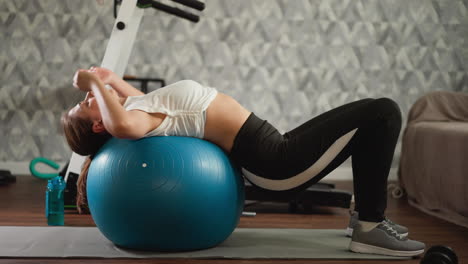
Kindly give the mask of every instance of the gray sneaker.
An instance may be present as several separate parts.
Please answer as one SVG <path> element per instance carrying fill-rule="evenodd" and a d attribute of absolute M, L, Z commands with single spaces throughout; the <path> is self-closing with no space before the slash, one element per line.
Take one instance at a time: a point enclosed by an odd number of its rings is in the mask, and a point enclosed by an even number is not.
<path fill-rule="evenodd" d="M 350 212 L 350 219 L 349 224 L 345 231 L 346 236 L 351 237 L 352 237 L 353 231 L 353 230 L 358 223 L 358 212 L 352 211 L 354 212 Z M 384 222 L 385 221 L 391 225 L 399 234 L 404 236 L 404 237 L 408 236 L 408 230 L 409 229 L 404 226 L 397 224 L 393 222 L 389 219 L 385 218 Z"/>
<path fill-rule="evenodd" d="M 384 220 L 378 226 L 367 232 L 362 231 L 362 228 L 360 224 L 356 225 L 354 229 L 349 248 L 352 252 L 395 256 L 402 256 L 407 257 L 421 255 L 424 251 L 425 247 L 424 243 L 408 239 L 397 232 L 394 227 Z"/>

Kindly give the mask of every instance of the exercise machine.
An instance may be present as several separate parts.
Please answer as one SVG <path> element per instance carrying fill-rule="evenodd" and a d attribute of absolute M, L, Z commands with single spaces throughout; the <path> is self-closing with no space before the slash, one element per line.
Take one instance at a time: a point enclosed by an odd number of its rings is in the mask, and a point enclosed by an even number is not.
<path fill-rule="evenodd" d="M 196 24 L 199 20 L 199 16 L 184 10 L 152 0 L 114 0 L 114 16 L 116 18 L 101 66 L 111 70 L 121 77 L 123 77 L 144 11 L 147 8 L 153 8 L 190 21 Z M 300 193 L 292 197 L 287 197 L 264 191 L 252 186 L 247 183 L 246 188 L 246 200 L 267 201 L 289 203 L 291 212 L 295 212 L 300 205 L 316 206 L 329 206 L 346 208 L 350 207 L 352 194 L 344 191 L 335 190 L 333 184 L 327 184 L 319 183 Z M 86 157 L 73 153 L 63 176 L 67 184 L 67 189 L 65 192 L 65 200 L 70 206 L 76 195 L 76 182 Z M 172 0 L 172 1 L 190 8 L 195 9 L 195 12 L 204 10 L 205 4 L 196 0 Z M 117 8 L 120 4 L 120 8 L 117 15 Z M 153 79 L 158 80 L 164 82 L 162 79 Z"/>

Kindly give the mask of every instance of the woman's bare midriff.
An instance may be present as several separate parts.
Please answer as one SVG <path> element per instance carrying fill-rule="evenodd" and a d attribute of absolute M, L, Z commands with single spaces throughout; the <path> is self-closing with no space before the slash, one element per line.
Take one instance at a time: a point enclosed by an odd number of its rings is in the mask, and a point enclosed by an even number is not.
<path fill-rule="evenodd" d="M 251 112 L 246 109 L 230 96 L 218 92 L 217 96 L 211 103 L 206 112 L 206 120 L 204 138 L 205 139 L 214 143 L 219 146 L 229 154 L 233 146 L 234 140 L 238 132 L 249 116 Z"/>

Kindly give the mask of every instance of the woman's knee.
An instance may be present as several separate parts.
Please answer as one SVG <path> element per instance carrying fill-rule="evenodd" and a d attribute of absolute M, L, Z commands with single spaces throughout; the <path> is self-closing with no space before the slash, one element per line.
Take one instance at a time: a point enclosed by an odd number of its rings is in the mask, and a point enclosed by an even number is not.
<path fill-rule="evenodd" d="M 395 125 L 401 126 L 402 120 L 402 114 L 399 105 L 393 100 L 389 98 L 383 97 L 381 98 L 375 99 L 374 104 L 377 109 L 375 109 L 377 114 L 379 118 L 383 118 L 384 119 L 388 122 L 390 122 Z"/>

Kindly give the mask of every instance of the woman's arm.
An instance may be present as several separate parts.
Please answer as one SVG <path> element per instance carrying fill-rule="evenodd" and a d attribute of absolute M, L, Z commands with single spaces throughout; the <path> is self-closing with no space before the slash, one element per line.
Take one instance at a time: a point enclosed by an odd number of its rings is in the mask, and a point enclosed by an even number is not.
<path fill-rule="evenodd" d="M 91 67 L 89 71 L 97 75 L 102 82 L 103 80 L 104 84 L 106 84 L 110 85 L 113 89 L 117 91 L 120 96 L 123 97 L 143 95 L 144 93 L 134 87 L 127 82 L 125 81 L 113 72 L 105 68 L 97 67 Z"/>
<path fill-rule="evenodd" d="M 80 70 L 75 74 L 74 81 L 74 85 L 79 89 L 86 92 L 92 92 L 98 104 L 103 124 L 106 130 L 112 135 L 119 138 L 126 138 L 135 139 L 143 137 L 148 132 L 155 129 L 155 120 L 150 114 L 140 111 L 126 111 L 119 100 L 119 98 L 115 91 L 111 89 L 106 89 L 104 83 L 96 75 L 84 70 Z"/>

